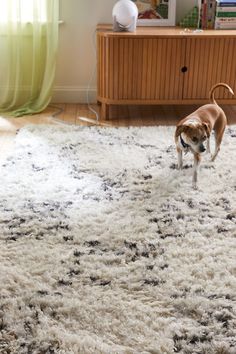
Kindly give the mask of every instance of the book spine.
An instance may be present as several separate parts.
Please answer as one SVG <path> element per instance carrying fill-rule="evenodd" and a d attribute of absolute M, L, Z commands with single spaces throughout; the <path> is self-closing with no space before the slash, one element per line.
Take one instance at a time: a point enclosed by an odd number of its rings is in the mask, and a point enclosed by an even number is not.
<path fill-rule="evenodd" d="M 207 7 L 206 11 L 207 9 L 207 15 L 206 13 L 207 20 L 206 27 L 209 28 L 210 28 L 211 24 L 211 11 L 210 4 L 210 0 L 208 0 L 207 3 Z"/>
<path fill-rule="evenodd" d="M 213 29 L 214 27 L 215 16 L 216 8 L 216 1 L 214 0 L 208 0 L 207 13 L 207 28 L 209 29 Z"/>
<path fill-rule="evenodd" d="M 214 5 L 214 16 L 213 14 L 214 18 L 214 22 L 213 27 L 214 28 L 215 21 L 215 17 L 217 5 L 217 3 L 215 0 Z"/>
<path fill-rule="evenodd" d="M 207 27 L 207 3 L 206 1 L 208 0 L 203 0 L 202 5 L 202 22 L 201 20 L 202 26 L 201 25 L 202 29 L 206 29 Z"/>
<path fill-rule="evenodd" d="M 236 12 L 236 5 L 233 7 L 227 7 L 217 6 L 216 10 L 218 11 L 216 12 Z"/>
<path fill-rule="evenodd" d="M 234 17 L 230 17 L 226 18 L 218 17 L 220 18 L 216 18 L 215 21 L 217 23 L 229 23 L 236 22 L 236 18 Z"/>
<path fill-rule="evenodd" d="M 224 19 L 218 18 L 220 19 L 216 19 L 215 24 L 215 29 L 236 29 L 236 18 L 230 18 L 232 19 L 228 21 L 224 21 L 226 20 Z"/>
<path fill-rule="evenodd" d="M 217 24 L 216 22 L 215 27 L 215 29 L 230 29 L 235 30 L 236 28 L 236 23 L 234 24 Z"/>
<path fill-rule="evenodd" d="M 232 7 L 236 6 L 236 2 L 232 3 L 223 3 L 219 2 L 216 4 L 220 7 Z"/>
<path fill-rule="evenodd" d="M 224 18 L 232 17 L 236 17 L 236 11 L 234 12 L 221 12 L 217 11 L 216 13 L 216 17 L 226 17 Z"/>

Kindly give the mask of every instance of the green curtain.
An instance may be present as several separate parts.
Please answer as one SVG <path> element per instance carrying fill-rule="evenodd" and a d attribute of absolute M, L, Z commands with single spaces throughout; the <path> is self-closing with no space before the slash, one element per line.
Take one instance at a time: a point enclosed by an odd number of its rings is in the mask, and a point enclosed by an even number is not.
<path fill-rule="evenodd" d="M 36 113 L 41 111 L 47 106 L 51 99 L 56 63 L 56 58 L 58 43 L 59 0 L 0 0 L 0 112 L 7 112 L 14 116 L 19 116 Z"/>

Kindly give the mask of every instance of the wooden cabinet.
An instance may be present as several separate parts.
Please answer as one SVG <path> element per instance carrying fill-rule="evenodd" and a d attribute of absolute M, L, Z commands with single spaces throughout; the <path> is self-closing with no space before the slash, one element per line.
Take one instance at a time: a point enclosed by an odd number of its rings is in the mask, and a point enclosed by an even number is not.
<path fill-rule="evenodd" d="M 209 30 L 202 33 L 185 32 L 179 28 L 138 27 L 136 33 L 113 32 L 109 26 L 99 26 L 97 33 L 98 61 L 97 66 L 97 99 L 102 105 L 102 118 L 109 118 L 109 105 L 114 104 L 189 104 L 204 103 L 208 102 L 209 89 L 217 82 L 227 82 L 236 92 L 236 31 L 219 31 Z M 236 97 L 232 98 L 225 90 L 220 89 L 215 93 L 219 103 L 236 103 Z"/>

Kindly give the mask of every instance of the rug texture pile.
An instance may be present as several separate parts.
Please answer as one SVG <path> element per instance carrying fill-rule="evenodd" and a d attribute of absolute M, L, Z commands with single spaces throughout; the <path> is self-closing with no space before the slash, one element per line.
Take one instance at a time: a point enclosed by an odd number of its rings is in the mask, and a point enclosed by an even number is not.
<path fill-rule="evenodd" d="M 193 190 L 191 185 L 192 171 L 192 159 L 190 155 L 185 156 L 185 167 L 183 171 L 176 170 L 176 155 L 173 136 L 175 127 L 121 128 L 29 126 L 18 132 L 14 151 L 1 166 L 0 179 L 0 354 L 149 354 L 236 354 L 236 192 L 236 126 L 227 127 L 220 154 L 214 164 L 208 162 L 210 156 L 205 156 L 199 175 L 199 191 Z"/>

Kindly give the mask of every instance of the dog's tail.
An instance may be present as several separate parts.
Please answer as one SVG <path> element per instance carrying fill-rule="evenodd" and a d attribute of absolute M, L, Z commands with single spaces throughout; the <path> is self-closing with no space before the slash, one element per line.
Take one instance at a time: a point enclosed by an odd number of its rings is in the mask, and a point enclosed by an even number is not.
<path fill-rule="evenodd" d="M 210 95 L 210 99 L 211 103 L 217 104 L 216 100 L 215 102 L 214 92 L 216 88 L 221 86 L 227 88 L 232 95 L 234 95 L 234 93 L 230 86 L 224 83 L 219 83 L 215 85 L 211 88 L 209 95 Z"/>

